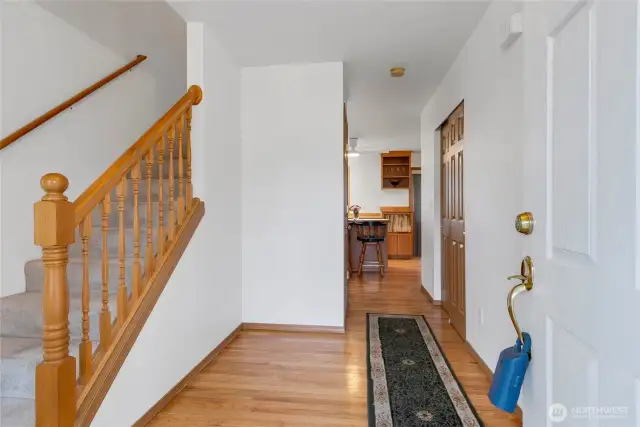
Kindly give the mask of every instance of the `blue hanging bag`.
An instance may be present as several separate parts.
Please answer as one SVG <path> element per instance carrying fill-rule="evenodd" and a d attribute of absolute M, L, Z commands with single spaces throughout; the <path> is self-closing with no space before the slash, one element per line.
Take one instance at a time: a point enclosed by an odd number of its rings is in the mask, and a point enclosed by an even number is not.
<path fill-rule="evenodd" d="M 530 361 L 531 339 L 530 334 L 523 332 L 524 346 L 519 337 L 514 346 L 505 349 L 501 352 L 492 381 L 488 396 L 493 405 L 502 410 L 511 413 L 515 411 L 526 372 Z"/>

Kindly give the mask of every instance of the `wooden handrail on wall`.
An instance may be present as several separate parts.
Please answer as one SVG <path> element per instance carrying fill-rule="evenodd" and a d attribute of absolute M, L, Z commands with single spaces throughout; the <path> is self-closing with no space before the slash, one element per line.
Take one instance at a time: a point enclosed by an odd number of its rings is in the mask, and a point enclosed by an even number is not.
<path fill-rule="evenodd" d="M 20 138 L 80 101 L 92 93 L 110 82 L 142 62 L 148 58 L 143 55 L 138 55 L 135 59 L 72 97 L 12 133 L 0 141 L 0 150 L 10 145 Z"/>
<path fill-rule="evenodd" d="M 35 243 L 42 247 L 44 272 L 43 297 L 43 361 L 36 368 L 36 427 L 88 427 L 188 243 L 204 213 L 204 203 L 194 196 L 191 179 L 191 129 L 192 107 L 200 103 L 203 91 L 197 86 L 191 86 L 183 97 L 85 191 L 72 204 L 64 194 L 69 184 L 67 178 L 58 173 L 46 174 L 40 182 L 45 194 L 35 205 Z M 75 358 L 70 355 L 68 253 L 76 235 L 80 236 L 83 267 L 79 281 L 82 285 L 82 333 L 77 376 Z M 89 273 L 91 233 L 101 233 L 101 305 L 98 326 L 100 333 L 98 348 L 94 351 L 90 335 L 91 289 Z M 133 233 L 133 258 L 125 257 L 125 200 L 132 201 Z M 109 219 L 113 209 L 117 222 L 117 258 L 110 256 L 108 234 L 112 226 Z M 111 315 L 109 283 L 117 283 L 115 321 Z M 110 266 L 117 265 L 118 278 L 109 277 Z M 92 227 L 93 217 L 101 222 Z M 133 190 L 127 200 L 128 187 Z M 146 220 L 146 225 L 141 227 L 141 219 Z M 141 188 L 146 190 L 141 198 Z M 99 215 L 92 215 L 96 208 Z"/>

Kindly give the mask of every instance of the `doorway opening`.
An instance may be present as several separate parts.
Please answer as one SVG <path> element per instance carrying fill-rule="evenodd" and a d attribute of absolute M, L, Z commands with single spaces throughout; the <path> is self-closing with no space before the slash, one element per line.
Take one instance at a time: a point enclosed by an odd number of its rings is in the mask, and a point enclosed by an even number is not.
<path fill-rule="evenodd" d="M 378 274 L 381 264 L 386 271 L 390 262 L 397 259 L 406 260 L 420 256 L 419 248 L 420 218 L 420 176 L 420 152 L 409 150 L 366 150 L 364 144 L 359 142 L 354 145 L 357 155 L 348 156 L 348 166 L 346 170 L 348 174 L 347 184 L 348 206 L 357 210 L 357 214 L 350 209 L 348 213 L 348 221 L 352 228 L 349 244 L 351 274 L 360 276 L 360 272 Z M 363 223 L 380 224 L 384 229 L 384 237 L 380 243 L 379 250 L 366 250 L 362 242 L 362 236 L 358 237 L 358 229 Z"/>

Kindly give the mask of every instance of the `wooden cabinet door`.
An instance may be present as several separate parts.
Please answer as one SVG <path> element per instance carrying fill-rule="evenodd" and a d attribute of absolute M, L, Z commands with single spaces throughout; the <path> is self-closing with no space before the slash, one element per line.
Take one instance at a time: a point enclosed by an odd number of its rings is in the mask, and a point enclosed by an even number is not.
<path fill-rule="evenodd" d="M 411 258 L 413 253 L 413 241 L 412 237 L 413 237 L 411 233 L 400 233 L 397 235 L 398 257 L 403 258 Z"/>
<path fill-rule="evenodd" d="M 451 323 L 464 340 L 466 336 L 465 255 L 465 233 L 463 195 L 463 150 L 464 134 L 463 103 L 449 117 L 442 127 L 441 138 L 441 151 L 442 155 L 441 170 L 442 181 L 441 185 L 442 241 L 442 286 L 444 290 L 442 298 L 443 306 L 449 315 Z"/>
<path fill-rule="evenodd" d="M 387 243 L 388 257 L 390 258 L 394 257 L 398 257 L 398 234 L 396 233 L 389 233 L 387 237 Z"/>

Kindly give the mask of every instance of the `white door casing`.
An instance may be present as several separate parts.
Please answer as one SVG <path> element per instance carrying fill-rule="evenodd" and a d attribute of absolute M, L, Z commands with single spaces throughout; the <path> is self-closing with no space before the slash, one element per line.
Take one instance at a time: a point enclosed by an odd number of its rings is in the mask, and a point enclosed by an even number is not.
<path fill-rule="evenodd" d="M 525 94 L 525 137 L 523 155 L 523 209 L 533 212 L 536 222 L 533 235 L 523 237 L 523 255 L 531 255 L 535 265 L 535 283 L 532 291 L 518 297 L 515 304 L 521 327 L 532 334 L 532 359 L 520 401 L 524 414 L 524 427 L 561 426 L 640 426 L 637 410 L 640 390 L 640 301 L 638 244 L 639 240 L 638 97 L 638 1 L 600 1 L 592 2 L 561 1 L 524 2 Z"/>

